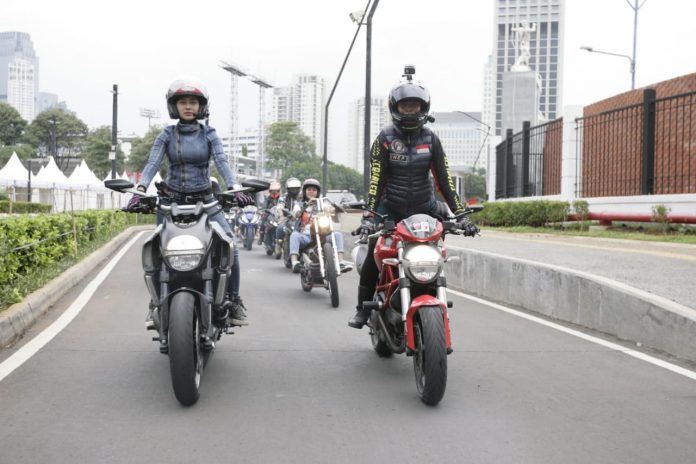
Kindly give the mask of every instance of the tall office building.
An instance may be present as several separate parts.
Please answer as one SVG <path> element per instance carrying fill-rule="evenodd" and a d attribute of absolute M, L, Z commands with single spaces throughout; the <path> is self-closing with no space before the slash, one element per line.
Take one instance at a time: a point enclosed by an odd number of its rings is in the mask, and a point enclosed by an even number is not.
<path fill-rule="evenodd" d="M 21 32 L 0 32 L 0 101 L 5 101 L 14 107 L 24 119 L 30 122 L 35 118 L 36 102 L 38 94 L 38 83 L 39 61 L 37 57 L 29 34 Z"/>
<path fill-rule="evenodd" d="M 484 120 L 494 122 L 495 135 L 501 135 L 503 99 L 502 95 L 503 81 L 503 73 L 508 72 L 515 61 L 517 54 L 514 43 L 515 34 L 513 29 L 523 21 L 528 21 L 533 29 L 530 36 L 529 51 L 530 55 L 529 64 L 530 68 L 538 73 L 541 79 L 540 102 L 540 111 L 545 120 L 552 120 L 558 117 L 562 111 L 563 49 L 565 0 L 495 0 L 495 18 L 492 62 L 487 77 L 492 92 L 489 97 L 492 103 L 483 106 L 489 113 L 484 115 Z"/>
<path fill-rule="evenodd" d="M 437 112 L 432 114 L 436 121 L 427 126 L 436 133 L 440 140 L 447 156 L 449 165 L 453 171 L 469 171 L 473 169 L 474 165 L 479 168 L 485 167 L 483 143 L 485 130 L 482 129 L 480 122 L 481 112 L 469 112 L 454 111 L 450 112 Z"/>
<path fill-rule="evenodd" d="M 349 121 L 349 166 L 363 174 L 365 149 L 364 143 L 365 121 L 365 98 L 363 97 L 354 102 Z M 370 130 L 370 144 L 374 140 L 382 128 L 390 123 L 390 114 L 388 109 L 387 98 L 383 97 L 371 97 Z"/>
<path fill-rule="evenodd" d="M 288 121 L 295 121 L 303 132 L 315 142 L 317 156 L 323 151 L 324 110 L 326 83 L 324 79 L 315 75 L 299 75 L 294 86 L 273 88 L 273 100 L 271 112 L 271 122 Z"/>

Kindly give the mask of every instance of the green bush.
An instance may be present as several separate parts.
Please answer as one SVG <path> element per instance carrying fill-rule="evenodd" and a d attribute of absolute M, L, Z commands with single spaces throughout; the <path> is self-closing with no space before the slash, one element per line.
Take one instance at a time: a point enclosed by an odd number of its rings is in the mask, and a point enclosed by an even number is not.
<path fill-rule="evenodd" d="M 51 209 L 51 205 L 36 203 L 23 202 L 12 202 L 12 213 L 16 213 L 20 214 L 25 213 L 48 213 Z M 0 213 L 9 213 L 10 202 L 7 200 L 0 200 Z"/>
<path fill-rule="evenodd" d="M 75 259 L 81 253 L 119 233 L 129 225 L 137 221 L 137 216 L 118 211 L 102 210 L 90 210 L 72 215 L 67 213 L 30 216 L 13 216 L 0 220 L 0 236 L 4 238 L 0 243 L 0 307 L 19 301 L 30 290 L 25 284 L 19 290 L 16 283 L 39 272 L 44 272 L 59 263 L 71 258 Z"/>
<path fill-rule="evenodd" d="M 489 202 L 485 204 L 484 210 L 472 216 L 473 220 L 478 224 L 486 226 L 511 227 L 524 226 L 537 227 L 541 227 L 549 223 L 563 222 L 567 217 L 570 207 L 568 202 L 543 200 L 536 201 L 516 202 Z"/>

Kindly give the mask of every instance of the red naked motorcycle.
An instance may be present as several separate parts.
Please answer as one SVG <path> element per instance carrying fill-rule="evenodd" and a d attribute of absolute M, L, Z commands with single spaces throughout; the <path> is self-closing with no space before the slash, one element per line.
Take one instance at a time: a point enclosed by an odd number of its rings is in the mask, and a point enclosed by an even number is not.
<path fill-rule="evenodd" d="M 444 265 L 448 261 L 453 261 L 459 257 L 447 257 L 444 239 L 445 234 L 463 234 L 462 226 L 453 220 L 440 220 L 425 214 L 412 215 L 396 224 L 387 217 L 372 213 L 383 218 L 383 229 L 369 237 L 370 241 L 375 240 L 374 257 L 380 275 L 373 300 L 363 302 L 363 308 L 371 311 L 368 323 L 373 348 L 381 358 L 406 352 L 407 356 L 412 356 L 417 387 L 421 400 L 428 405 L 436 405 L 444 396 L 447 378 L 447 355 L 452 352 L 449 322 L 447 310 L 453 303 L 447 299 Z M 367 246 L 363 237 L 363 243 L 354 249 L 357 270 L 361 270 Z M 483 206 L 473 205 L 465 210 L 464 216 L 479 211 Z"/>

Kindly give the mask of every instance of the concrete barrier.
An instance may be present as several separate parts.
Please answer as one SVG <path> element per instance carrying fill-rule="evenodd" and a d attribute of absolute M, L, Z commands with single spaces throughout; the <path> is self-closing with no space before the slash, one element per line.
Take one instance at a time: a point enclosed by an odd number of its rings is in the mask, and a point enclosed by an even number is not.
<path fill-rule="evenodd" d="M 461 260 L 446 264 L 446 276 L 450 287 L 474 295 L 497 302 L 517 307 L 555 319 L 595 330 L 628 341 L 659 350 L 689 361 L 696 362 L 696 311 L 667 299 L 603 277 L 562 267 L 450 246 L 448 250 L 450 256 L 459 256 Z"/>
<path fill-rule="evenodd" d="M 610 279 L 568 268 L 448 245 L 449 256 L 456 255 L 462 260 L 446 264 L 446 274 L 449 287 L 486 299 L 526 310 L 560 321 L 570 323 L 616 337 L 622 340 L 640 344 L 692 362 L 696 362 L 696 311 L 667 299 Z M 348 213 L 342 220 L 342 231 L 348 231 L 360 223 L 360 213 Z"/>

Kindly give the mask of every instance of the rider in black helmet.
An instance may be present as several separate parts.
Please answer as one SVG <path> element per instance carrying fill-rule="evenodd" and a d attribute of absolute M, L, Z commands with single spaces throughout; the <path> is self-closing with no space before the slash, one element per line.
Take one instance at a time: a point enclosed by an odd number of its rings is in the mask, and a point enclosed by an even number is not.
<path fill-rule="evenodd" d="M 447 158 L 437 135 L 424 125 L 433 119 L 429 116 L 430 96 L 426 86 L 412 79 L 416 69 L 408 64 L 405 68 L 404 80 L 391 89 L 388 103 L 393 124 L 385 128 L 379 133 L 370 150 L 371 176 L 366 207 L 381 214 L 388 214 L 389 218 L 397 222 L 414 214 L 431 212 L 437 207 L 430 175 L 434 177 L 435 187 L 444 198 L 451 210 L 456 214 L 462 213 L 465 207 L 455 190 L 455 185 L 449 171 Z M 373 255 L 375 241 L 371 240 L 361 271 L 356 314 L 349 322 L 350 327 L 361 329 L 368 320 L 370 311 L 363 309 L 363 302 L 372 300 L 378 277 L 378 272 Z M 371 214 L 365 213 L 362 223 L 363 232 L 370 233 L 374 231 L 375 221 Z M 460 222 L 467 224 L 465 233 L 472 236 L 478 229 L 463 216 Z"/>

